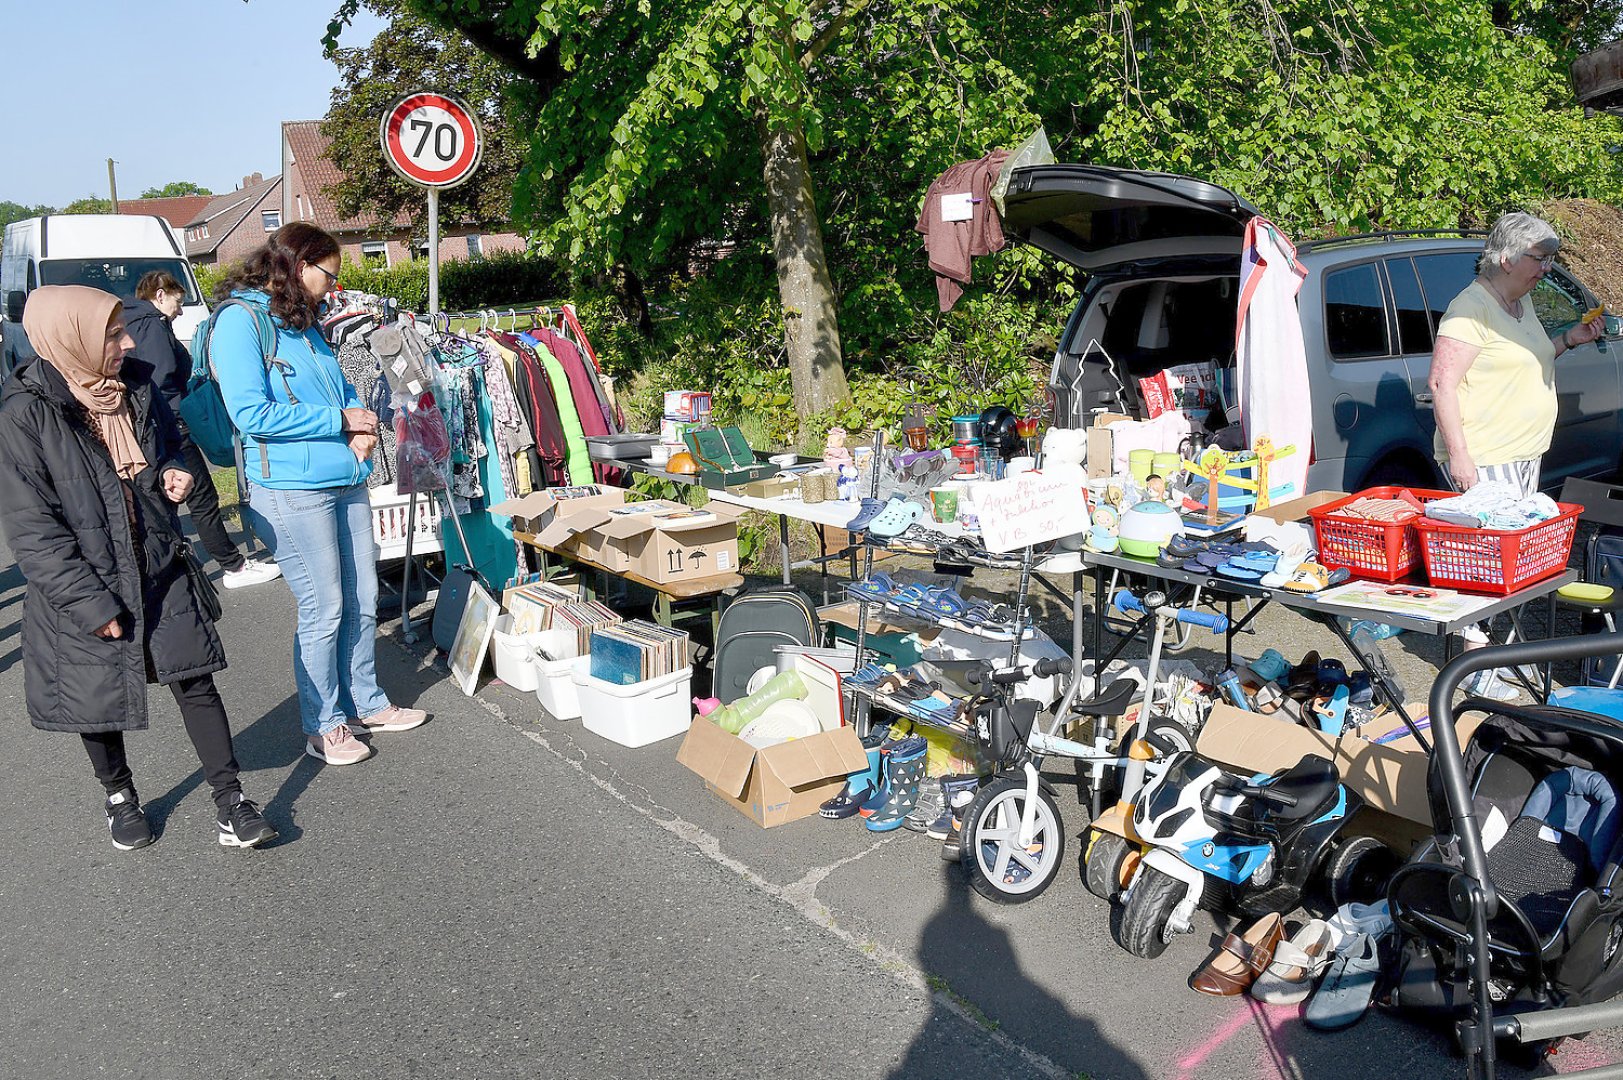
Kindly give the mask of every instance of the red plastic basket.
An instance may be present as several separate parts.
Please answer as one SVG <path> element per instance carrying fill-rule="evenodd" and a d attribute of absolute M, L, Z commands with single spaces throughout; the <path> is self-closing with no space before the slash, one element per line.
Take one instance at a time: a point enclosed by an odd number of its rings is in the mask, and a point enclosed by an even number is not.
<path fill-rule="evenodd" d="M 1355 577 L 1391 582 L 1404 578 L 1421 564 L 1420 544 L 1412 521 L 1392 524 L 1337 513 L 1344 507 L 1362 498 L 1393 499 L 1406 489 L 1423 503 L 1452 496 L 1450 492 L 1397 486 L 1373 487 L 1309 511 L 1317 536 L 1320 562 L 1331 569 L 1346 567 Z"/>
<path fill-rule="evenodd" d="M 1468 592 L 1507 595 L 1533 583 L 1566 570 L 1582 506 L 1558 503 L 1561 513 L 1556 517 L 1521 530 L 1501 531 L 1456 526 L 1430 519 L 1418 519 L 1415 524 L 1427 576 L 1432 585 Z"/>

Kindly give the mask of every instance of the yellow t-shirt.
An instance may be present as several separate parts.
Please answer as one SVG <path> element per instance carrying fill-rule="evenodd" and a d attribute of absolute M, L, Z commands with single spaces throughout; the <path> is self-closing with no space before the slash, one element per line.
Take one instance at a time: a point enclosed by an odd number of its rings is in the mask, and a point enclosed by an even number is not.
<path fill-rule="evenodd" d="M 1465 444 L 1476 466 L 1486 466 L 1539 458 L 1549 449 L 1557 416 L 1557 400 L 1554 377 L 1555 347 L 1534 312 L 1531 296 L 1522 298 L 1523 318 L 1513 319 L 1479 281 L 1474 281 L 1451 302 L 1436 333 L 1478 347 L 1480 352 L 1459 383 L 1458 393 Z M 1448 460 L 1441 431 L 1434 442 L 1438 461 Z"/>

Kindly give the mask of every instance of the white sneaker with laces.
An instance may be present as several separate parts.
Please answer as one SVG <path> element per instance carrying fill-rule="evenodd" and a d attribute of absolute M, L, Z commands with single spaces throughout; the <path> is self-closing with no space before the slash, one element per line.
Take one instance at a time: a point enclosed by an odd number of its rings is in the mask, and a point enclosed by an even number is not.
<path fill-rule="evenodd" d="M 1496 670 L 1490 670 L 1471 677 L 1467 682 L 1467 692 L 1479 697 L 1500 702 L 1511 702 L 1521 696 L 1521 691 L 1517 686 L 1501 679 Z"/>
<path fill-rule="evenodd" d="M 251 559 L 247 559 L 241 567 L 236 570 L 223 572 L 221 582 L 226 589 L 236 589 L 271 581 L 281 576 L 280 568 L 273 562 Z"/>

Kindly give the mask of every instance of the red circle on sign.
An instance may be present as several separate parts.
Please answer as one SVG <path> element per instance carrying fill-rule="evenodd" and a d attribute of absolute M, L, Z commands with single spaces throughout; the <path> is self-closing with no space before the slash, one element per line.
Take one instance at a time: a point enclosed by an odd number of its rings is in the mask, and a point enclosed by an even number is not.
<path fill-rule="evenodd" d="M 450 187 L 466 179 L 476 166 L 480 150 L 478 129 L 469 111 L 458 101 L 438 94 L 420 93 L 404 98 L 385 116 L 383 127 L 383 143 L 389 163 L 405 177 L 424 186 Z M 407 152 L 402 140 L 402 129 L 411 113 L 425 107 L 441 109 L 458 128 L 460 137 L 459 154 L 443 168 L 427 169 L 417 164 Z"/>

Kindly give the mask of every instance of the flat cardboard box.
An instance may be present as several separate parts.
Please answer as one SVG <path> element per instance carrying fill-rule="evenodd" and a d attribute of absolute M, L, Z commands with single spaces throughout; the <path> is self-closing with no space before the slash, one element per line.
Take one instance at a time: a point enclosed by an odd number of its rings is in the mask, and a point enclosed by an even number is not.
<path fill-rule="evenodd" d="M 853 727 L 844 727 L 759 750 L 701 717 L 694 719 L 676 759 L 704 780 L 706 788 L 765 829 L 817 814 L 820 804 L 839 792 L 849 774 L 867 767 L 867 756 Z"/>
<path fill-rule="evenodd" d="M 1274 504 L 1266 509 L 1254 512 L 1255 516 L 1265 517 L 1279 524 L 1307 520 L 1309 510 L 1346 497 L 1348 493 L 1336 491 L 1322 491 Z"/>
<path fill-rule="evenodd" d="M 1132 418 L 1124 414 L 1106 412 L 1093 415 L 1086 430 L 1086 475 L 1091 479 L 1110 477 L 1114 472 L 1114 434 L 1108 430 L 1109 425 Z"/>
<path fill-rule="evenodd" d="M 543 491 L 499 504 L 491 511 L 512 515 L 518 530 L 532 533 L 540 547 L 572 554 L 617 574 L 633 572 L 657 584 L 738 571 L 737 520 L 744 510 L 714 502 L 698 512 L 677 501 L 655 500 L 627 503 L 624 491 L 616 489 L 601 495 L 558 501 Z M 691 524 L 677 520 L 672 515 L 697 515 Z M 642 512 L 627 513 L 633 506 Z"/>
<path fill-rule="evenodd" d="M 798 477 L 780 474 L 738 485 L 730 486 L 727 490 L 737 492 L 748 497 L 766 499 L 778 498 L 798 489 L 799 485 Z"/>
<path fill-rule="evenodd" d="M 625 492 L 620 489 L 607 489 L 602 495 L 559 500 L 548 490 L 537 491 L 521 497 L 506 500 L 491 507 L 489 512 L 512 517 L 514 530 L 536 535 L 538 540 L 550 547 L 555 545 L 542 537 L 550 532 L 554 540 L 562 540 L 572 534 L 563 523 L 563 521 L 625 504 Z"/>
<path fill-rule="evenodd" d="M 1268 774 L 1295 765 L 1306 753 L 1334 759 L 1345 784 L 1365 801 L 1371 820 L 1352 825 L 1354 831 L 1371 833 L 1389 841 L 1410 845 L 1431 834 L 1432 824 L 1427 789 L 1428 757 L 1411 734 L 1387 744 L 1373 744 L 1354 732 L 1342 739 L 1339 754 L 1334 737 L 1282 719 L 1256 714 L 1221 703 L 1214 705 L 1197 742 L 1198 753 L 1230 768 Z M 1462 745 L 1482 718 L 1472 715 L 1455 725 Z M 1373 733 L 1380 734 L 1403 723 L 1394 713 Z"/>

